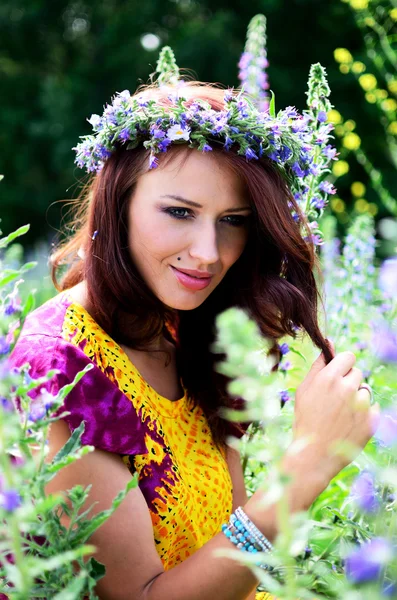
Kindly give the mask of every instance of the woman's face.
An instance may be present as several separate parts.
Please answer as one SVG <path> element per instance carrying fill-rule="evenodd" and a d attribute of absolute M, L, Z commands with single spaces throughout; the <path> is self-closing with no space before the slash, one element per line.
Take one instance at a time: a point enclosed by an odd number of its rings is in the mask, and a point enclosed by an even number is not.
<path fill-rule="evenodd" d="M 236 175 L 226 168 L 212 154 L 186 149 L 182 151 L 174 148 L 168 151 L 175 154 L 165 165 L 149 171 L 140 177 L 130 203 L 129 216 L 129 243 L 131 255 L 140 273 L 157 297 L 168 307 L 181 310 L 191 310 L 202 304 L 220 282 L 242 253 L 247 242 L 251 209 Z M 200 279 L 184 276 L 179 270 L 196 270 Z M 188 151 L 186 162 L 181 162 Z"/>

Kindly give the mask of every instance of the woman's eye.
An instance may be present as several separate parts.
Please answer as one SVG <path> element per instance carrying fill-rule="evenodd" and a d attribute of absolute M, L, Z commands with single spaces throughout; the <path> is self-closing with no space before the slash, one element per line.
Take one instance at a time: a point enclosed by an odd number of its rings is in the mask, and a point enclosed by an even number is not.
<path fill-rule="evenodd" d="M 176 208 L 169 208 L 165 210 L 165 212 L 178 219 L 185 219 L 187 215 L 180 214 L 181 212 L 184 213 L 190 213 L 189 209 L 174 207 Z M 178 213 L 179 210 L 179 215 Z"/>
<path fill-rule="evenodd" d="M 190 216 L 192 216 L 192 211 L 189 209 L 178 207 L 169 207 L 163 210 L 172 217 L 181 220 L 186 220 Z M 223 218 L 221 222 L 225 223 L 233 227 L 242 227 L 248 223 L 249 217 L 237 215 L 231 215 Z"/>

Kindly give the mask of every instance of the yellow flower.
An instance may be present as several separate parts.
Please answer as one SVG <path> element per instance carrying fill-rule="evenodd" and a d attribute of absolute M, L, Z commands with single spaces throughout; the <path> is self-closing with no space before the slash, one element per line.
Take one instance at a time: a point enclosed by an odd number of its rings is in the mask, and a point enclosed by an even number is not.
<path fill-rule="evenodd" d="M 369 203 L 368 207 L 368 211 L 372 216 L 376 216 L 376 215 L 378 212 L 378 206 L 374 203 Z"/>
<path fill-rule="evenodd" d="M 390 10 L 389 15 L 390 16 L 392 20 L 397 21 L 397 8 L 394 8 Z"/>
<path fill-rule="evenodd" d="M 359 77 L 359 82 L 362 88 L 366 91 L 371 91 L 375 89 L 377 85 L 377 82 L 376 78 L 373 74 L 367 73 L 368 74 L 364 74 Z"/>
<path fill-rule="evenodd" d="M 397 79 L 390 81 L 387 85 L 391 93 L 396 94 L 397 94 Z"/>
<path fill-rule="evenodd" d="M 346 121 L 344 125 L 346 131 L 352 131 L 355 129 L 356 125 L 355 121 L 350 119 Z"/>
<path fill-rule="evenodd" d="M 365 194 L 366 190 L 366 186 L 361 182 L 353 182 L 353 183 L 350 188 L 353 196 L 358 197 L 362 196 Z"/>
<path fill-rule="evenodd" d="M 340 137 L 342 137 L 343 136 L 345 132 L 344 127 L 343 125 L 336 125 L 335 130 L 336 135 Z"/>
<path fill-rule="evenodd" d="M 369 27 L 373 27 L 375 24 L 375 20 L 371 17 L 366 17 L 364 20 L 365 24 Z"/>
<path fill-rule="evenodd" d="M 376 95 L 372 92 L 367 92 L 365 95 L 365 99 L 370 103 L 376 103 L 377 99 Z"/>
<path fill-rule="evenodd" d="M 356 74 L 358 74 L 363 73 L 366 69 L 366 68 L 365 64 L 359 61 L 355 61 L 352 65 L 351 68 L 352 72 Z"/>
<path fill-rule="evenodd" d="M 332 173 L 337 177 L 340 177 L 349 172 L 349 165 L 346 161 L 340 160 L 338 161 L 333 163 L 332 169 Z"/>
<path fill-rule="evenodd" d="M 389 99 L 385 99 L 382 103 L 382 108 L 387 112 L 397 111 L 397 101 L 391 98 L 387 98 Z"/>
<path fill-rule="evenodd" d="M 387 132 L 391 134 L 392 135 L 396 135 L 397 137 L 397 121 L 393 121 L 389 124 Z"/>
<path fill-rule="evenodd" d="M 345 205 L 344 201 L 339 198 L 336 197 L 336 198 L 331 199 L 330 204 L 331 204 L 331 208 L 337 213 L 342 213 L 345 209 Z"/>
<path fill-rule="evenodd" d="M 342 122 L 343 119 L 341 114 L 336 110 L 334 109 L 332 109 L 327 113 L 328 121 L 334 124 L 338 124 Z"/>
<path fill-rule="evenodd" d="M 350 4 L 353 9 L 358 10 L 365 10 L 367 7 L 368 9 L 369 0 L 350 0 Z"/>
<path fill-rule="evenodd" d="M 364 213 L 368 211 L 369 203 L 368 205 L 368 201 L 362 198 L 357 200 L 356 201 L 354 205 L 354 206 L 357 211 L 357 212 Z"/>
<path fill-rule="evenodd" d="M 348 64 L 340 64 L 339 67 L 339 69 L 342 74 L 346 74 L 349 73 L 350 69 Z"/>
<path fill-rule="evenodd" d="M 353 58 L 351 54 L 347 49 L 343 48 L 336 48 L 334 51 L 334 58 L 336 62 L 341 63 L 349 63 L 353 62 Z"/>
<path fill-rule="evenodd" d="M 382 99 L 382 100 L 387 98 L 388 97 L 388 93 L 387 90 L 381 89 L 376 89 L 374 93 L 378 99 Z"/>
<path fill-rule="evenodd" d="M 342 140 L 343 146 L 349 150 L 356 150 L 360 147 L 361 141 L 360 137 L 355 133 L 353 132 L 348 132 Z"/>

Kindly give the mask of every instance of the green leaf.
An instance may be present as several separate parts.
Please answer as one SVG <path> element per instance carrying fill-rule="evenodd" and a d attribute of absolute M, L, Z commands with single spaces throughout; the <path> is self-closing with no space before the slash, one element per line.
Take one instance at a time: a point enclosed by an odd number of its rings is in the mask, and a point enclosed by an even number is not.
<path fill-rule="evenodd" d="M 273 91 L 271 90 L 270 89 L 271 96 L 271 100 L 269 106 L 269 115 L 273 118 L 275 118 L 276 114 L 275 109 L 275 95 Z"/>
<path fill-rule="evenodd" d="M 89 574 L 88 586 L 90 593 L 94 588 L 98 580 L 102 578 L 106 573 L 106 569 L 104 565 L 96 560 L 93 556 L 92 556 L 86 564 L 86 568 Z"/>
<path fill-rule="evenodd" d="M 21 236 L 26 234 L 29 231 L 30 225 L 26 225 L 19 228 L 5 237 L 0 239 L 0 248 L 3 248 L 8 246 L 12 241 Z"/>
<path fill-rule="evenodd" d="M 83 591 L 86 586 L 87 576 L 87 571 L 83 570 L 68 584 L 66 588 L 54 596 L 53 595 L 53 600 L 79 600 L 82 596 Z"/>
<path fill-rule="evenodd" d="M 87 372 L 93 368 L 95 366 L 92 364 L 88 364 L 85 368 L 76 375 L 74 379 L 71 383 L 64 386 L 60 389 L 56 397 L 56 401 L 63 400 L 67 395 Z"/>
<path fill-rule="evenodd" d="M 75 429 L 69 439 L 61 449 L 55 456 L 49 465 L 49 468 L 55 467 L 57 465 L 63 462 L 66 457 L 70 454 L 81 448 L 81 437 L 85 429 L 85 421 L 82 421 L 80 425 Z"/>
<path fill-rule="evenodd" d="M 113 513 L 118 507 L 129 491 L 138 485 L 137 473 L 127 484 L 125 489 L 119 492 L 119 493 L 113 501 L 111 508 L 101 512 L 94 516 L 91 520 L 81 524 L 79 530 L 75 531 L 73 536 L 71 536 L 71 543 L 73 539 L 73 546 L 81 544 L 91 536 Z"/>
<path fill-rule="evenodd" d="M 93 553 L 98 549 L 93 545 L 86 545 L 64 552 L 56 556 L 45 559 L 40 559 L 31 557 L 27 557 L 26 559 L 29 569 L 29 574 L 33 577 L 38 576 L 44 572 L 54 570 L 62 566 L 86 555 L 87 554 Z"/>

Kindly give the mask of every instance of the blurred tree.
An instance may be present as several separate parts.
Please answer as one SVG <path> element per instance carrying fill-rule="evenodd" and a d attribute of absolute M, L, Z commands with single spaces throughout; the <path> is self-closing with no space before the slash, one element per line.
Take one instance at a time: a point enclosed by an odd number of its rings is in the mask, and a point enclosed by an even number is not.
<path fill-rule="evenodd" d="M 61 212 L 57 200 L 75 197 L 84 173 L 75 167 L 73 147 L 79 136 L 91 132 L 85 119 L 95 112 L 99 113 L 115 91 L 132 90 L 141 82 L 145 82 L 154 70 L 160 47 L 167 43 L 173 47 L 179 66 L 191 69 L 200 80 L 217 81 L 226 85 L 239 85 L 237 63 L 244 46 L 247 25 L 253 15 L 260 12 L 266 13 L 270 86 L 276 95 L 276 108 L 294 105 L 302 111 L 306 100 L 305 93 L 310 64 L 319 61 L 326 67 L 332 92 L 331 101 L 348 119 L 352 116 L 361 123 L 361 130 L 374 131 L 376 151 L 383 152 L 376 131 L 376 118 L 368 113 L 368 106 L 354 82 L 342 77 L 333 58 L 334 47 L 345 47 L 347 39 L 358 60 L 365 52 L 364 44 L 349 7 L 337 0 L 324 3 L 317 0 L 289 0 L 288 4 L 280 0 L 253 0 L 249 3 L 233 0 L 150 0 L 141 3 L 135 0 L 2 0 L 0 7 L 0 72 L 2 108 L 0 115 L 0 170 L 5 176 L 1 191 L 2 230 L 11 231 L 26 221 L 32 224 L 29 241 L 34 242 L 34 236 L 53 237 L 50 228 L 58 228 Z M 394 169 L 385 167 L 385 177 L 392 179 Z M 345 184 L 348 189 L 355 172 Z"/>

